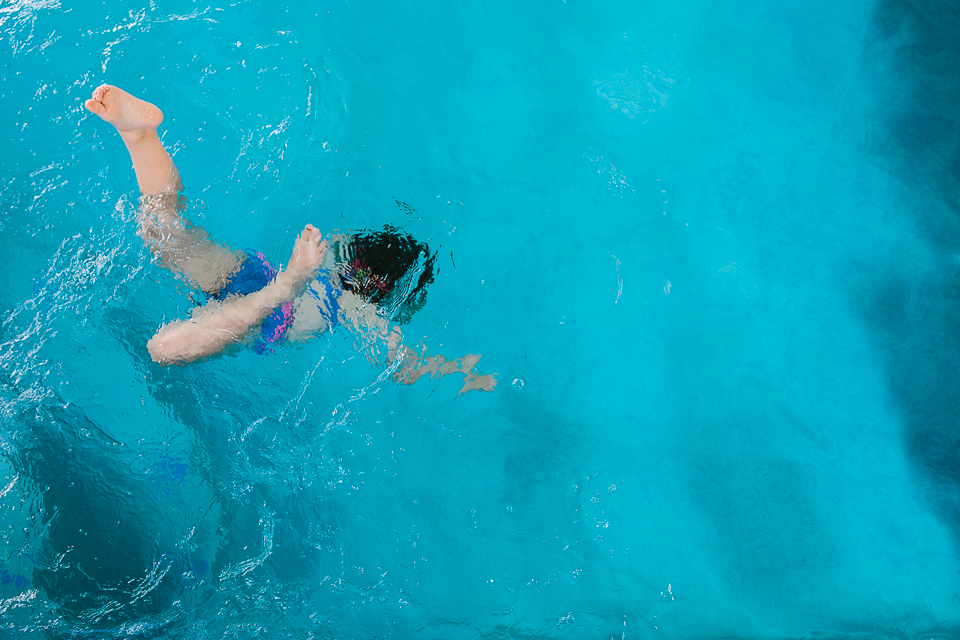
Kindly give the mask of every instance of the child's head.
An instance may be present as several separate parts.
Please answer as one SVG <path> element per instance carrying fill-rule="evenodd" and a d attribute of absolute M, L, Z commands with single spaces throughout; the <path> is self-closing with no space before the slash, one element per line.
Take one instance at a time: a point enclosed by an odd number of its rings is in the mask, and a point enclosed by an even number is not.
<path fill-rule="evenodd" d="M 344 289 L 381 306 L 395 322 L 404 323 L 425 303 L 427 285 L 433 282 L 436 253 L 431 254 L 428 246 L 408 234 L 390 226 L 385 226 L 381 231 L 360 231 L 351 236 L 337 248 L 337 271 Z"/>

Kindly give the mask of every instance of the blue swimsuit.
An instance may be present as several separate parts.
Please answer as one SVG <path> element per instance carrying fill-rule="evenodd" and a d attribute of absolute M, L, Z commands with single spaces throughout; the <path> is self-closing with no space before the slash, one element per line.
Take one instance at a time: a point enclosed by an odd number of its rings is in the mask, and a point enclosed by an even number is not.
<path fill-rule="evenodd" d="M 245 250 L 246 256 L 237 272 L 231 276 L 221 290 L 207 296 L 220 302 L 230 294 L 246 295 L 256 292 L 263 288 L 275 278 L 278 272 L 260 251 Z M 255 339 L 251 348 L 258 354 L 262 354 L 266 351 L 273 352 L 268 345 L 282 343 L 287 332 L 292 325 L 294 318 L 292 301 L 288 301 L 279 306 L 263 320 L 260 333 Z M 330 283 L 328 272 L 322 271 L 317 278 L 326 288 L 329 293 L 326 302 L 326 310 L 321 306 L 321 312 L 329 327 L 338 324 L 337 313 L 339 306 L 337 300 L 338 293 Z M 323 302 L 311 287 L 308 292 L 319 301 Z"/>

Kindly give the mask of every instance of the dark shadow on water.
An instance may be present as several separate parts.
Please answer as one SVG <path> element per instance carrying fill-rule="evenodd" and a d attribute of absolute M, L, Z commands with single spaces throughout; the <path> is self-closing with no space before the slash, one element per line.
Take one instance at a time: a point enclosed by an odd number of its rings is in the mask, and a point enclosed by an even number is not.
<path fill-rule="evenodd" d="M 956 541 L 960 542 L 960 398 L 960 272 L 955 271 L 937 282 L 911 282 L 892 276 L 874 287 L 862 310 L 879 334 L 886 357 L 889 390 L 903 412 L 905 430 L 904 441 L 911 461 L 915 466 L 921 494 L 925 494 L 940 518 L 950 527 Z"/>
<path fill-rule="evenodd" d="M 957 35 L 960 24 L 960 4 L 942 0 L 879 0 L 874 13 L 874 31 L 867 44 L 864 61 L 868 69 L 877 70 L 881 111 L 886 129 L 877 150 L 890 162 L 898 176 L 912 187 L 929 194 L 951 211 L 949 216 L 935 210 L 920 213 L 918 221 L 930 240 L 945 249 L 960 246 L 960 217 L 957 212 L 960 201 L 960 53 L 960 39 Z"/>
<path fill-rule="evenodd" d="M 33 572 L 34 584 L 58 605 L 65 618 L 95 628 L 128 620 L 154 617 L 166 610 L 184 589 L 179 577 L 190 571 L 189 561 L 180 554 L 166 553 L 171 545 L 146 516 L 143 505 L 150 488 L 146 483 L 137 484 L 117 464 L 120 459 L 108 436 L 79 410 L 68 406 L 62 409 L 41 410 L 32 422 L 33 445 L 24 455 L 25 471 L 42 492 L 46 535 L 41 550 L 40 566 Z M 152 572 L 157 576 L 152 588 L 144 581 Z"/>
<path fill-rule="evenodd" d="M 879 162 L 928 203 L 911 214 L 925 241 L 933 248 L 937 262 L 935 274 L 921 278 L 909 276 L 903 265 L 894 265 L 888 273 L 863 272 L 862 289 L 853 293 L 864 317 L 877 334 L 886 359 L 889 390 L 903 414 L 905 445 L 917 474 L 919 492 L 960 541 L 960 293 L 960 127 L 960 4 L 952 0 L 879 0 L 874 13 L 874 28 L 865 51 L 865 68 L 875 71 L 884 132 L 875 148 Z"/>

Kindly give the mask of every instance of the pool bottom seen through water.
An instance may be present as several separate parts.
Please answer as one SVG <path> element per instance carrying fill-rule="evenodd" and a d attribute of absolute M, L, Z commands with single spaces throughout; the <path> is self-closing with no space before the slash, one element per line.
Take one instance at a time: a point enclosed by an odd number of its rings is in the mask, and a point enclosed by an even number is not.
<path fill-rule="evenodd" d="M 957 633 L 955 410 L 957 205 L 956 12 L 949 3 L 922 1 L 705 5 L 554 2 L 390 5 L 182 2 L 20 3 L 0 6 L 0 29 L 8 60 L 0 107 L 13 133 L 0 165 L 5 282 L 0 330 L 0 514 L 0 623 L 19 638 L 309 638 L 954 637 Z M 123 88 L 163 109 L 160 137 L 184 180 L 182 217 L 231 248 L 254 248 L 279 268 L 308 222 L 326 237 L 389 228 L 429 246 L 434 275 L 421 306 L 400 323 L 404 343 L 422 357 L 480 355 L 474 373 L 497 375 L 495 390 L 461 394 L 464 372 L 399 384 L 386 360 L 369 359 L 371 342 L 342 326 L 303 342 L 271 343 L 262 356 L 245 347 L 183 366 L 157 366 L 146 345 L 160 328 L 211 304 L 154 256 L 138 235 L 138 186 L 127 149 L 114 131 L 82 106 L 102 82 Z"/>

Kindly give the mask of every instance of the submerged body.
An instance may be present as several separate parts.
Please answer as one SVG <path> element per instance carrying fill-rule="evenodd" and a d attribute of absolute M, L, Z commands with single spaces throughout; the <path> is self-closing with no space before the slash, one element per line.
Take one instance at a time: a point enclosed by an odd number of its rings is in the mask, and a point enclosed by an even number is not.
<path fill-rule="evenodd" d="M 129 151 L 142 196 L 138 213 L 138 231 L 161 265 L 182 276 L 190 286 L 206 294 L 207 304 L 194 310 L 191 318 L 164 324 L 146 344 L 151 358 L 160 365 L 184 364 L 217 354 L 234 344 L 246 344 L 259 353 L 269 352 L 285 340 L 303 341 L 341 324 L 363 336 L 371 361 L 392 362 L 399 356 L 404 359 L 393 379 L 409 384 L 428 372 L 433 378 L 458 371 L 467 374 L 461 393 L 475 389 L 490 391 L 497 385 L 494 375 L 476 375 L 471 371 L 479 356 L 472 355 L 448 362 L 441 356 L 429 358 L 401 345 L 401 330 L 377 312 L 376 304 L 395 283 L 370 269 L 366 258 L 356 258 L 347 267 L 350 278 L 339 276 L 326 240 L 314 225 L 308 223 L 296 239 L 287 265 L 279 270 L 257 251 L 235 251 L 212 239 L 203 228 L 187 224 L 181 215 L 184 205 L 180 175 L 156 132 L 163 119 L 162 112 L 155 106 L 111 85 L 100 85 L 85 104 L 87 109 L 115 127 Z M 425 286 L 422 274 L 415 291 Z M 438 357 L 446 366 L 437 365 Z"/>

